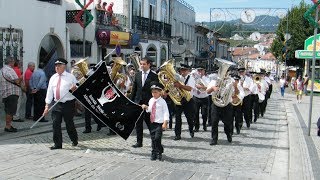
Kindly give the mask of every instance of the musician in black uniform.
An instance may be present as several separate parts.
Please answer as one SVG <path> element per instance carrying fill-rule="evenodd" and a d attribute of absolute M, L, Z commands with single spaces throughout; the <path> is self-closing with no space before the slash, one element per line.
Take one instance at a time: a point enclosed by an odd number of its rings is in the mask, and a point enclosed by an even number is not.
<path fill-rule="evenodd" d="M 191 98 L 188 102 L 184 97 L 180 105 L 176 105 L 175 116 L 176 123 L 175 126 L 175 136 L 174 140 L 181 140 L 181 136 L 182 118 L 181 117 L 183 111 L 185 114 L 189 128 L 189 132 L 192 139 L 194 136 L 194 132 L 193 127 L 194 129 L 195 111 L 195 106 L 194 101 L 191 96 Z M 180 64 L 180 67 L 181 66 L 179 70 L 181 75 L 180 80 L 184 83 L 176 82 L 175 81 L 174 86 L 177 88 L 183 89 L 187 91 L 191 91 L 195 86 L 195 82 L 193 77 L 190 74 L 191 67 L 188 65 L 184 64 Z"/>
<path fill-rule="evenodd" d="M 140 61 L 141 72 L 136 73 L 135 75 L 134 82 L 132 87 L 131 100 L 141 105 L 144 104 L 148 104 L 149 100 L 153 97 L 152 96 L 150 89 L 151 85 L 149 84 L 153 81 L 159 82 L 158 77 L 158 75 L 150 69 L 152 62 L 151 58 L 146 56 L 146 57 L 142 58 Z M 150 130 L 150 113 L 143 112 L 142 118 L 141 118 L 137 121 L 136 126 L 137 142 L 131 147 L 138 148 L 143 146 L 143 121 L 145 122 L 149 130 Z"/>
<path fill-rule="evenodd" d="M 235 81 L 234 86 L 236 90 L 235 89 L 233 96 L 232 94 L 233 110 L 233 116 L 235 123 L 236 130 L 237 134 L 239 134 L 243 124 L 243 120 L 242 105 L 243 99 L 245 94 L 243 89 L 240 83 L 240 76 L 236 74 L 233 74 L 232 77 L 234 80 Z M 231 133 L 233 136 L 233 122 L 232 125 L 232 129 Z"/>
<path fill-rule="evenodd" d="M 230 93 L 230 97 L 227 98 L 227 102 L 223 102 L 228 105 L 221 107 L 215 104 L 215 102 L 212 103 L 211 115 L 212 117 L 212 130 L 211 128 L 212 139 L 210 143 L 210 145 L 215 145 L 217 144 L 218 136 L 218 128 L 219 120 L 221 119 L 224 124 L 224 131 L 227 136 L 227 139 L 231 144 L 232 140 L 232 135 L 231 130 L 232 132 L 233 115 L 232 111 L 233 111 L 231 102 L 232 100 L 231 94 Z M 210 94 L 215 91 L 215 92 L 219 92 L 217 91 L 222 88 L 227 88 L 225 87 L 220 87 L 221 84 L 217 84 L 220 82 L 217 80 L 211 80 L 207 88 L 207 93 Z M 228 78 L 228 81 L 232 81 L 233 83 L 233 79 L 229 78 L 226 73 L 226 77 L 219 77 L 224 79 L 220 81 L 226 81 L 226 78 Z M 230 89 L 225 89 L 226 92 Z"/>
<path fill-rule="evenodd" d="M 247 128 L 250 128 L 250 126 L 252 122 L 253 116 L 252 118 L 253 102 L 254 96 L 252 93 L 252 89 L 253 83 L 252 79 L 249 75 L 249 71 L 247 74 L 245 68 L 242 67 L 238 69 L 239 74 L 241 79 L 240 80 L 240 84 L 243 88 L 245 94 L 244 97 L 242 107 L 243 116 L 245 120 Z"/>

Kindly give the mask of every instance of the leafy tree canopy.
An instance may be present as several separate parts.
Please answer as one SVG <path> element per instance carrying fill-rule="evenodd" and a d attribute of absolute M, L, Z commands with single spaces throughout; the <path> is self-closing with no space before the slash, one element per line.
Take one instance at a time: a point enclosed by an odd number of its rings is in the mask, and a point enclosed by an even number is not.
<path fill-rule="evenodd" d="M 304 13 L 312 6 L 307 4 L 302 0 L 298 6 L 296 6 L 289 10 L 288 14 L 281 20 L 277 30 L 276 31 L 277 38 L 275 38 L 271 47 L 271 51 L 278 60 L 285 62 L 287 66 L 296 66 L 303 67 L 304 61 L 300 59 L 295 59 L 295 50 L 304 50 L 304 40 L 313 35 L 314 28 L 303 18 Z M 290 33 L 291 37 L 287 42 L 284 37 L 286 33 Z M 284 45 L 287 44 L 287 46 Z"/>

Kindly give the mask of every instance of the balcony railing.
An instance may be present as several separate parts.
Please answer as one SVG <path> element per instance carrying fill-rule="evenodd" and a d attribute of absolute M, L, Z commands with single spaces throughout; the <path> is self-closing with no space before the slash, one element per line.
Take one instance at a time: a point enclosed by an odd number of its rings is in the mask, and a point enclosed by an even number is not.
<path fill-rule="evenodd" d="M 130 27 L 128 22 L 129 22 L 127 17 L 121 14 L 119 14 L 113 13 L 113 18 L 112 23 L 109 23 L 107 20 L 107 16 L 103 14 L 106 12 L 102 11 L 95 11 L 89 10 L 89 12 L 97 12 L 93 15 L 97 25 L 104 26 L 116 26 L 121 27 L 121 29 Z M 81 10 L 68 10 L 70 11 L 66 11 L 66 22 L 69 23 L 77 23 L 74 18 L 78 13 Z M 79 19 L 83 20 L 83 14 L 82 17 Z M 100 13 L 102 16 L 99 17 Z"/>
<path fill-rule="evenodd" d="M 171 38 L 171 26 L 172 25 L 157 21 L 147 18 L 138 16 L 134 16 L 133 19 L 133 27 L 135 31 L 136 32 L 145 35 L 150 35 L 154 37 L 158 37 Z"/>

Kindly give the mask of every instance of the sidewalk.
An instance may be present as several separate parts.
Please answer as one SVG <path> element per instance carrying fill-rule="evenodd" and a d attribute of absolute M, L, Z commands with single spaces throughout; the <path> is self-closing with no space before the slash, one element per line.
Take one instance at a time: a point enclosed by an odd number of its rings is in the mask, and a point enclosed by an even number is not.
<path fill-rule="evenodd" d="M 302 103 L 297 103 L 296 96 L 291 90 L 288 90 L 289 93 L 285 93 L 285 98 L 280 98 L 280 101 L 284 102 L 287 115 L 288 124 L 289 132 L 289 140 L 290 152 L 289 156 L 290 160 L 289 171 L 289 179 L 295 179 L 299 180 L 304 179 L 320 179 L 320 162 L 319 158 L 320 152 L 320 137 L 317 136 L 317 121 L 320 116 L 320 96 L 313 96 L 313 106 L 311 126 L 311 134 L 312 135 L 308 136 L 308 124 L 310 101 L 310 96 L 303 96 Z"/>

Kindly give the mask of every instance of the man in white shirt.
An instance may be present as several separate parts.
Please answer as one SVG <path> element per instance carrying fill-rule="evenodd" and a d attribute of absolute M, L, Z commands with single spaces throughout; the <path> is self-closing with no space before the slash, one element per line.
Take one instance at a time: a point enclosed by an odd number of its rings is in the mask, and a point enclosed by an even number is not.
<path fill-rule="evenodd" d="M 56 73 L 50 78 L 47 92 L 45 101 L 46 105 L 44 110 L 43 115 L 47 115 L 48 113 L 49 107 L 53 101 L 58 102 L 54 107 L 52 111 L 53 127 L 53 137 L 54 145 L 50 148 L 51 150 L 58 149 L 62 149 L 62 132 L 61 127 L 62 119 L 64 119 L 66 126 L 67 132 L 72 142 L 72 146 L 77 146 L 78 142 L 78 137 L 76 129 L 73 120 L 75 108 L 75 97 L 68 90 L 74 91 L 76 88 L 77 81 L 74 75 L 70 73 L 66 72 L 66 66 L 68 62 L 62 58 L 58 58 L 55 62 L 55 69 Z"/>
<path fill-rule="evenodd" d="M 208 79 L 205 75 L 205 67 L 203 66 L 199 66 L 196 68 L 196 72 L 193 73 L 193 75 L 195 79 L 195 87 L 192 91 L 191 93 L 192 93 L 195 104 L 195 130 L 193 131 L 197 132 L 199 131 L 200 123 L 199 117 L 200 107 L 201 109 L 201 113 L 203 121 L 203 130 L 206 131 L 207 131 L 208 108 L 209 98 L 209 96 L 206 91 L 206 87 L 209 83 L 209 77 Z"/>
<path fill-rule="evenodd" d="M 175 127 L 175 136 L 174 140 L 181 140 L 181 136 L 182 118 L 181 117 L 183 111 L 185 114 L 189 128 L 189 132 L 192 139 L 194 136 L 194 131 L 193 129 L 194 125 L 195 113 L 195 109 L 194 100 L 191 98 L 190 100 L 186 102 L 182 102 L 182 105 L 176 105 L 175 118 L 176 122 Z M 175 82 L 174 85 L 177 88 L 183 89 L 187 91 L 192 91 L 192 90 L 195 86 L 195 81 L 193 77 L 190 74 L 191 67 L 189 65 L 185 64 L 180 64 L 181 68 L 179 70 L 181 75 L 180 80 L 180 82 Z M 182 82 L 184 83 L 179 83 Z"/>
<path fill-rule="evenodd" d="M 252 89 L 253 81 L 251 77 L 250 78 L 249 74 L 250 73 L 246 74 L 246 69 L 242 67 L 238 69 L 240 77 L 240 84 L 242 87 L 245 93 L 242 106 L 242 110 L 243 114 L 246 124 L 247 128 L 249 128 L 251 123 L 252 123 L 252 116 L 253 102 L 253 98 Z"/>

